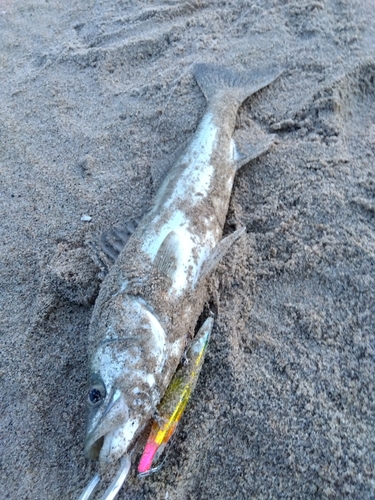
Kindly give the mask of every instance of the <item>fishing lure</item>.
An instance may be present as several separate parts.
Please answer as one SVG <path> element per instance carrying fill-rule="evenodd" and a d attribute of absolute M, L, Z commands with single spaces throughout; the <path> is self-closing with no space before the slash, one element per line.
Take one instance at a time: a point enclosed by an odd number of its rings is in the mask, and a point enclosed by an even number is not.
<path fill-rule="evenodd" d="M 154 422 L 142 456 L 138 468 L 138 472 L 143 475 L 153 472 L 152 464 L 161 454 L 174 433 L 190 398 L 194 390 L 203 364 L 204 358 L 213 324 L 213 318 L 208 318 L 204 323 L 191 343 L 190 347 L 186 355 L 187 361 L 178 369 L 169 386 L 157 410 L 157 418 Z"/>

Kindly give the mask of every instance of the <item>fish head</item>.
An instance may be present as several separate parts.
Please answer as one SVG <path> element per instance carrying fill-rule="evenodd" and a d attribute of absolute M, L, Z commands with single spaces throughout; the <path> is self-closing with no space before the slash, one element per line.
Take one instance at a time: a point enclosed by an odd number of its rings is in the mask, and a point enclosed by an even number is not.
<path fill-rule="evenodd" d="M 86 457 L 90 459 L 98 459 L 102 462 L 112 462 L 127 453 L 134 439 L 151 415 L 155 407 L 153 390 L 155 385 L 155 379 L 152 375 L 148 375 L 144 372 L 128 368 L 133 364 L 126 360 L 129 356 L 129 348 L 120 354 L 114 345 L 103 345 L 94 356 L 87 398 L 87 424 L 86 429 L 85 452 Z"/>
<path fill-rule="evenodd" d="M 140 306 L 129 304 L 127 319 L 131 318 L 132 329 L 120 329 L 119 324 L 126 325 L 126 317 L 117 318 L 116 329 L 111 326 L 112 330 L 93 352 L 90 365 L 90 379 L 87 397 L 87 419 L 85 445 L 85 457 L 108 463 L 117 460 L 129 451 L 135 439 L 152 416 L 159 398 L 157 383 L 157 374 L 160 370 L 160 362 L 163 353 L 155 351 L 155 327 L 147 312 Z"/>

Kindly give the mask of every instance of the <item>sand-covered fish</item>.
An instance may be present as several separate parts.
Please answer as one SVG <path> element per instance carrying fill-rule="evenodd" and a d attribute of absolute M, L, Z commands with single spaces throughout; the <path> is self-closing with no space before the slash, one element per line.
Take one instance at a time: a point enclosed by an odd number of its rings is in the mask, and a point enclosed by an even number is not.
<path fill-rule="evenodd" d="M 207 109 L 187 149 L 172 167 L 158 190 L 152 208 L 141 220 L 104 280 L 96 302 L 90 328 L 90 387 L 88 395 L 88 417 L 85 453 L 88 458 L 98 458 L 103 462 L 111 462 L 128 453 L 137 437 L 148 423 L 171 381 L 186 347 L 193 335 L 195 326 L 206 300 L 205 279 L 245 229 L 239 229 L 222 240 L 222 232 L 227 212 L 234 179 L 237 169 L 266 150 L 270 143 L 269 139 L 247 149 L 240 148 L 233 137 L 237 112 L 240 105 L 251 94 L 272 82 L 281 73 L 276 67 L 270 67 L 248 73 L 237 73 L 227 69 L 205 64 L 197 64 L 194 69 L 194 75 L 208 102 Z"/>

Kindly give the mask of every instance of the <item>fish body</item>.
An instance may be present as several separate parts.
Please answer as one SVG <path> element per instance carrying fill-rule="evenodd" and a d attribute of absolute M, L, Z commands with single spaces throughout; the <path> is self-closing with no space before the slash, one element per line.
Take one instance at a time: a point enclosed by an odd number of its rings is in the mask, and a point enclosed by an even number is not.
<path fill-rule="evenodd" d="M 246 97 L 273 81 L 281 72 L 276 68 L 269 68 L 249 74 L 236 74 L 229 70 L 209 65 L 197 65 L 194 70 L 197 81 L 208 101 L 207 109 L 188 147 L 170 170 L 157 192 L 152 208 L 143 218 L 103 282 L 95 307 L 90 327 L 90 388 L 88 398 L 88 418 L 85 451 L 88 457 L 110 462 L 126 454 L 136 438 L 150 419 L 173 377 L 189 339 L 193 336 L 194 328 L 205 301 L 205 278 L 241 231 L 222 240 L 222 234 L 236 171 L 240 166 L 267 149 L 268 145 L 261 144 L 244 154 L 236 146 L 233 136 L 238 108 Z"/>

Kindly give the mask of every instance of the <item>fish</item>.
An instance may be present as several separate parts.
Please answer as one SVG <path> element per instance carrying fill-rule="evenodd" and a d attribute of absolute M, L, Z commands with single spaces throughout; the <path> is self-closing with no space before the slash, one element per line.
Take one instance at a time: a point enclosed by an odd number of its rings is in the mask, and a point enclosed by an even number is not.
<path fill-rule="evenodd" d="M 207 108 L 189 144 L 170 169 L 155 195 L 151 209 L 133 227 L 131 234 L 121 240 L 126 244 L 112 255 L 114 262 L 102 283 L 94 308 L 89 330 L 89 388 L 87 398 L 87 420 L 85 442 L 85 457 L 107 464 L 127 456 L 151 419 L 171 383 L 185 351 L 194 336 L 196 325 L 207 298 L 207 279 L 245 230 L 242 226 L 224 238 L 222 236 L 235 176 L 238 169 L 269 149 L 272 140 L 268 136 L 254 145 L 236 139 L 235 126 L 239 107 L 250 95 L 273 82 L 282 72 L 278 66 L 269 66 L 248 72 L 240 72 L 217 65 L 200 63 L 194 66 L 193 72 L 197 83 L 207 101 Z"/>

